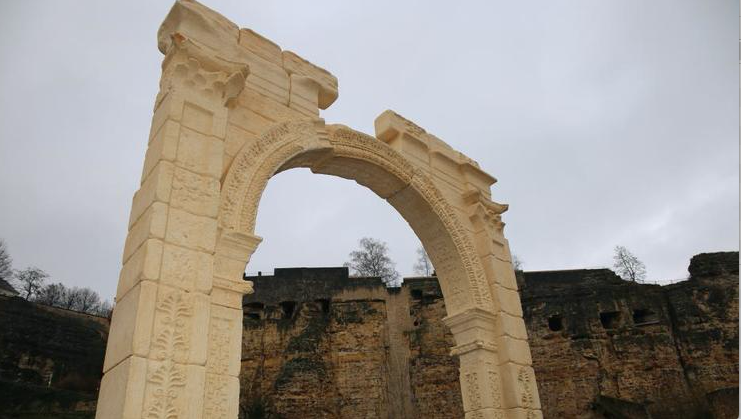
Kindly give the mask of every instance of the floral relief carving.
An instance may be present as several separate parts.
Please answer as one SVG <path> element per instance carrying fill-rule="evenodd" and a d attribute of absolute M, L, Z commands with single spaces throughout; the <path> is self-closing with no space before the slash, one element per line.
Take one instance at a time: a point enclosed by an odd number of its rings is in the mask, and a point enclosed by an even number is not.
<path fill-rule="evenodd" d="M 146 418 L 151 419 L 174 419 L 180 417 L 180 413 L 177 403 L 180 393 L 180 389 L 186 385 L 186 374 L 182 365 L 178 365 L 174 361 L 176 357 L 188 353 L 189 343 L 185 331 L 187 320 L 192 314 L 190 307 L 179 292 L 173 292 L 160 301 L 157 310 L 161 315 L 160 325 L 161 329 L 157 335 L 153 344 L 153 359 L 160 361 L 154 372 L 149 375 L 147 379 L 152 397 L 146 411 Z"/>
<path fill-rule="evenodd" d="M 469 404 L 470 410 L 476 410 L 481 409 L 482 406 L 478 380 L 478 374 L 475 372 L 465 373 L 465 380 L 467 391 L 466 391 Z"/>
<path fill-rule="evenodd" d="M 526 367 L 521 367 L 519 370 L 517 379 L 521 394 L 521 405 L 528 410 L 527 419 L 534 419 L 537 417 L 534 411 L 535 407 L 534 402 L 534 396 L 532 388 L 534 380 L 532 379 L 530 371 Z"/>
<path fill-rule="evenodd" d="M 226 419 L 228 416 L 228 399 L 227 395 L 228 387 L 228 378 L 225 376 L 213 374 L 207 374 L 204 407 L 204 417 L 211 419 Z"/>
<path fill-rule="evenodd" d="M 497 408 L 501 408 L 501 397 L 500 380 L 499 375 L 496 370 L 496 366 L 491 363 L 487 363 L 487 372 L 489 384 L 489 390 L 491 391 L 492 399 L 493 406 Z"/>
<path fill-rule="evenodd" d="M 227 374 L 229 363 L 229 352 L 231 323 L 228 319 L 212 318 L 209 335 L 209 341 L 208 364 L 210 373 Z"/>

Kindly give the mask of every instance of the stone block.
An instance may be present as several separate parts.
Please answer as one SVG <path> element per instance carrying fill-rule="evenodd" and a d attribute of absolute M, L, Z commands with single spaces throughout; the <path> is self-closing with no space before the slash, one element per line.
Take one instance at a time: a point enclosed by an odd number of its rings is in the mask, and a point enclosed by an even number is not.
<path fill-rule="evenodd" d="M 161 279 L 162 283 L 168 285 L 188 291 L 196 291 L 207 293 L 211 292 L 211 287 L 213 275 L 214 257 L 209 253 L 193 250 L 168 243 L 164 245 L 164 250 L 162 258 Z"/>
<path fill-rule="evenodd" d="M 141 281 L 157 281 L 159 278 L 162 255 L 163 241 L 156 239 L 149 239 L 141 246 L 137 250 L 133 255 L 123 266 L 120 273 L 118 286 L 115 300 L 120 301 L 126 293 Z"/>
<path fill-rule="evenodd" d="M 194 365 L 186 365 L 173 362 L 169 360 L 165 361 L 153 360 L 149 359 L 147 363 L 147 379 L 144 400 L 144 408 L 141 417 L 150 418 L 157 418 L 198 419 L 202 418 L 204 394 L 205 390 L 205 367 Z"/>
<path fill-rule="evenodd" d="M 505 312 L 499 312 L 497 316 L 496 325 L 496 330 L 498 335 L 505 335 L 522 340 L 527 340 L 527 330 L 525 326 L 524 321 L 521 317 L 511 315 Z"/>
<path fill-rule="evenodd" d="M 274 124 L 274 121 L 263 116 L 245 107 L 240 107 L 234 109 L 229 115 L 229 123 L 234 125 L 252 134 L 256 137 L 265 131 Z"/>
<path fill-rule="evenodd" d="M 527 340 L 515 338 L 506 335 L 498 336 L 497 342 L 499 362 L 502 363 L 510 362 L 522 365 L 531 365 L 532 361 L 530 349 Z"/>
<path fill-rule="evenodd" d="M 502 395 L 503 407 L 508 410 L 518 408 L 525 410 L 526 409 L 539 410 L 541 407 L 539 398 L 533 369 L 529 366 L 524 366 L 513 363 L 505 363 L 500 365 L 500 374 L 502 378 L 502 384 L 503 388 Z"/>
<path fill-rule="evenodd" d="M 522 308 L 519 294 L 516 290 L 505 288 L 499 285 L 495 285 L 494 290 L 502 311 L 517 317 L 522 317 Z"/>
<path fill-rule="evenodd" d="M 305 115 L 295 110 L 288 107 L 288 101 L 282 103 L 272 98 L 251 89 L 245 89 L 237 100 L 238 106 L 246 108 L 266 118 L 273 120 L 277 122 L 300 119 L 305 119 Z M 289 87 L 290 89 L 290 80 Z"/>
<path fill-rule="evenodd" d="M 211 300 L 212 304 L 219 305 L 230 308 L 241 309 L 242 305 L 242 297 L 246 294 L 252 293 L 252 282 L 239 280 L 240 281 L 231 280 L 218 277 L 214 277 L 213 286 L 211 294 Z"/>
<path fill-rule="evenodd" d="M 239 27 L 220 14 L 195 1 L 176 1 L 158 30 L 158 49 L 165 55 L 172 45 L 172 35 L 177 33 L 184 37 L 191 39 L 214 50 L 219 50 L 226 46 L 237 45 L 239 37 Z"/>
<path fill-rule="evenodd" d="M 177 363 L 184 364 L 205 365 L 207 349 L 207 342 L 203 335 L 208 328 L 210 307 L 208 295 L 196 292 L 188 292 L 163 285 L 158 288 L 157 300 L 152 333 L 153 338 L 149 358 L 157 360 L 171 360 Z"/>
<path fill-rule="evenodd" d="M 165 238 L 167 242 L 195 250 L 211 253 L 214 251 L 217 231 L 217 223 L 215 218 L 195 215 L 179 209 L 170 208 Z"/>
<path fill-rule="evenodd" d="M 245 48 L 249 51 L 266 60 L 279 66 L 282 66 L 282 50 L 278 45 L 250 29 L 246 28 L 242 28 L 239 32 L 239 45 Z"/>
<path fill-rule="evenodd" d="M 216 217 L 218 214 L 220 191 L 220 182 L 216 179 L 212 177 L 198 174 L 181 168 L 177 168 L 173 170 L 172 190 L 170 200 L 170 204 L 172 208 L 179 208 L 193 214 L 211 217 Z"/>
<path fill-rule="evenodd" d="M 283 68 L 290 74 L 297 74 L 309 77 L 315 80 L 319 85 L 318 106 L 322 109 L 326 109 L 338 98 L 338 89 L 337 78 L 327 71 L 307 61 L 290 51 L 283 51 Z"/>
<path fill-rule="evenodd" d="M 492 255 L 488 255 L 481 258 L 485 270 L 488 278 L 498 284 L 502 287 L 507 289 L 517 291 L 517 286 L 513 265 L 508 261 L 504 261 Z"/>
<path fill-rule="evenodd" d="M 131 227 L 129 231 L 124 249 L 123 262 L 125 263 L 138 248 L 142 244 L 147 240 L 151 238 L 155 238 L 160 239 L 164 238 L 167 224 L 168 207 L 165 203 L 155 202 L 144 212 Z"/>
<path fill-rule="evenodd" d="M 154 315 L 157 291 L 157 284 L 145 280 L 134 287 L 119 300 L 113 312 L 111 323 L 110 334 L 108 338 L 104 366 L 104 372 L 108 371 L 123 360 L 132 355 L 148 357 L 152 338 L 152 319 Z"/>
<path fill-rule="evenodd" d="M 206 418 L 237 418 L 239 411 L 239 381 L 237 377 L 206 373 L 205 395 L 203 417 Z"/>
<path fill-rule="evenodd" d="M 170 91 L 170 92 L 165 93 L 164 97 L 160 100 L 155 109 L 150 129 L 149 142 L 151 142 L 159 132 L 166 122 L 170 121 L 179 122 L 182 118 L 184 102 L 182 96 L 174 92 Z"/>
<path fill-rule="evenodd" d="M 165 203 L 169 202 L 170 195 L 175 167 L 172 163 L 165 161 L 161 161 L 154 169 L 143 183 L 132 199 L 132 208 L 129 221 L 130 228 L 134 223 L 149 206 L 155 202 L 161 202 Z"/>
<path fill-rule="evenodd" d="M 289 107 L 307 116 L 312 117 L 318 116 L 318 98 L 320 86 L 313 78 L 296 74 L 291 74 L 290 79 Z"/>
<path fill-rule="evenodd" d="M 142 176 L 142 183 L 146 180 L 149 174 L 159 162 L 163 160 L 170 161 L 175 161 L 179 136 L 180 123 L 172 121 L 167 121 L 157 133 L 150 143 L 146 153 Z"/>
<path fill-rule="evenodd" d="M 241 365 L 242 323 L 243 317 L 241 309 L 228 308 L 223 306 L 212 304 L 210 312 L 210 320 L 208 328 L 208 351 L 207 372 L 215 374 L 228 375 L 235 377 L 239 376 Z"/>
<path fill-rule="evenodd" d="M 207 175 L 218 179 L 221 175 L 222 163 L 222 157 L 224 149 L 223 142 L 215 138 L 186 128 L 182 128 L 180 134 L 180 139 L 177 154 L 177 164 L 184 168 L 197 173 Z"/>
<path fill-rule="evenodd" d="M 227 155 L 234 156 L 240 151 L 248 139 L 255 139 L 256 135 L 249 132 L 231 123 L 227 127 L 227 132 L 224 145 L 225 145 L 225 152 Z"/>
<path fill-rule="evenodd" d="M 135 356 L 131 356 L 118 364 L 104 375 L 100 384 L 99 399 L 96 410 L 96 419 L 140 419 L 143 405 L 145 382 L 147 374 L 147 359 Z"/>

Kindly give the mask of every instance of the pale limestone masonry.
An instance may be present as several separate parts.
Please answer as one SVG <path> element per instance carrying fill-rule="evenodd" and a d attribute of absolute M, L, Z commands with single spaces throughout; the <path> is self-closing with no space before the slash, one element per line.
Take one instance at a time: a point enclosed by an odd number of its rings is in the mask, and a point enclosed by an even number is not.
<path fill-rule="evenodd" d="M 519 296 L 500 216 L 508 207 L 491 201 L 490 187 L 496 180 L 481 170 L 477 163 L 393 111 L 385 111 L 375 121 L 376 137 L 339 125 L 326 125 L 318 114 L 339 96 L 336 77 L 248 29 L 243 29 L 195 1 L 181 0 L 175 4 L 158 31 L 158 47 L 165 56 L 140 187 L 134 197 L 100 391 L 97 418 L 237 418 L 243 295 L 252 291 L 252 283 L 241 281 L 246 264 L 262 239 L 253 233 L 260 197 L 269 179 L 278 172 L 298 167 L 354 180 L 390 203 L 405 218 L 420 239 L 437 270 L 447 309 L 446 321 L 457 342 L 451 353 L 459 357 L 465 418 L 542 418 Z"/>

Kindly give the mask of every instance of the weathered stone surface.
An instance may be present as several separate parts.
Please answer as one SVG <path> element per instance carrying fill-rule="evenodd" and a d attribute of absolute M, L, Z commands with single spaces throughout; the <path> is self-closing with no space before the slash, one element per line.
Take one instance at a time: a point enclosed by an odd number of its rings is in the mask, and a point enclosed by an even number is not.
<path fill-rule="evenodd" d="M 738 399 L 721 396 L 738 390 L 738 252 L 696 255 L 691 261 L 689 280 L 664 287 L 625 282 L 608 270 L 585 270 L 523 273 L 518 276 L 534 364 L 545 417 L 590 417 L 595 411 L 615 414 L 624 408 L 626 414 L 638 406 L 653 418 L 735 417 L 738 413 Z"/>
<path fill-rule="evenodd" d="M 31 419 L 46 417 L 62 417 L 65 412 L 77 412 L 76 419 L 92 419 L 95 414 L 95 400 L 102 374 L 103 360 L 108 330 L 108 320 L 101 317 L 35 304 L 16 297 L 0 296 L 0 418 Z"/>
<path fill-rule="evenodd" d="M 239 361 L 224 357 L 220 347 L 240 340 L 226 335 L 242 333 L 241 413 L 263 406 L 288 418 L 334 417 L 463 418 L 457 358 L 449 356 L 455 340 L 442 320 L 446 307 L 435 278 L 408 278 L 401 289 L 385 289 L 378 280 L 347 278 L 345 268 L 294 269 L 276 270 L 276 277 L 253 277 L 256 293 L 245 299 L 244 321 L 239 321 L 238 310 L 212 305 L 208 321 L 222 324 L 209 330 L 209 348 L 189 349 L 202 363 L 205 350 L 210 351 L 204 379 L 195 383 L 208 392 L 220 388 L 236 390 Z M 738 411 L 738 252 L 697 255 L 689 267 L 693 275 L 688 281 L 663 287 L 626 283 L 605 270 L 530 272 L 517 275 L 523 289 L 524 310 L 545 417 L 603 418 L 619 416 L 635 418 L 737 418 Z M 99 382 L 108 323 L 107 319 L 0 297 L 0 417 L 29 418 L 80 410 L 79 417 L 92 417 L 95 409 L 94 392 Z M 144 406 L 144 392 L 125 382 L 146 380 L 146 359 L 134 356 L 114 366 L 111 377 L 100 385 L 101 391 L 113 391 L 116 401 L 131 411 Z M 204 416 L 236 411 L 236 400 L 228 397 L 229 393 L 203 402 Z M 203 319 L 192 324 L 192 314 L 184 331 L 207 327 Z M 655 318 L 644 312 L 634 319 L 634 308 L 654 310 Z M 114 411 L 99 410 L 98 417 L 110 418 Z M 599 314 L 621 312 L 618 318 Z M 525 410 L 511 411 L 527 417 Z M 496 417 L 497 409 L 486 409 Z"/>

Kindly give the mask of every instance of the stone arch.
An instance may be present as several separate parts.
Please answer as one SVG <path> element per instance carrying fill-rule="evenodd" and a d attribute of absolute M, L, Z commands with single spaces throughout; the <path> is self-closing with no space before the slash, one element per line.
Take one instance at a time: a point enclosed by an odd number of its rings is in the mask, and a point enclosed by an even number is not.
<path fill-rule="evenodd" d="M 271 175 L 295 167 L 309 167 L 312 171 L 352 179 L 388 201 L 407 220 L 424 245 L 438 271 L 448 312 L 445 320 L 457 342 L 451 353 L 459 358 L 462 399 L 467 419 L 542 417 L 520 302 L 501 215 L 508 208 L 491 200 L 490 186 L 495 182 L 478 164 L 415 124 L 388 110 L 375 119 L 375 137 L 338 125 L 325 125 L 318 115 L 338 97 L 336 77 L 248 29 L 243 29 L 193 0 L 177 0 L 158 32 L 158 46 L 165 55 L 140 188 L 134 195 L 107 348 L 96 416 L 101 419 L 237 418 L 243 313 L 242 296 L 252 292 L 252 284 L 242 280 L 247 262 L 262 239 L 254 234 L 254 223 L 260 197 Z"/>
<path fill-rule="evenodd" d="M 438 273 L 450 314 L 472 307 L 490 310 L 492 303 L 489 287 L 485 280 L 483 268 L 469 237 L 448 203 L 426 173 L 415 166 L 399 153 L 378 139 L 340 125 L 325 127 L 322 120 L 281 122 L 269 128 L 253 143 L 246 144 L 235 157 L 231 167 L 224 177 L 219 226 L 226 231 L 235 231 L 246 236 L 254 236 L 255 222 L 260 198 L 270 178 L 279 172 L 298 167 L 310 168 L 314 173 L 332 175 L 356 181 L 389 202 L 411 226 L 427 250 Z"/>

